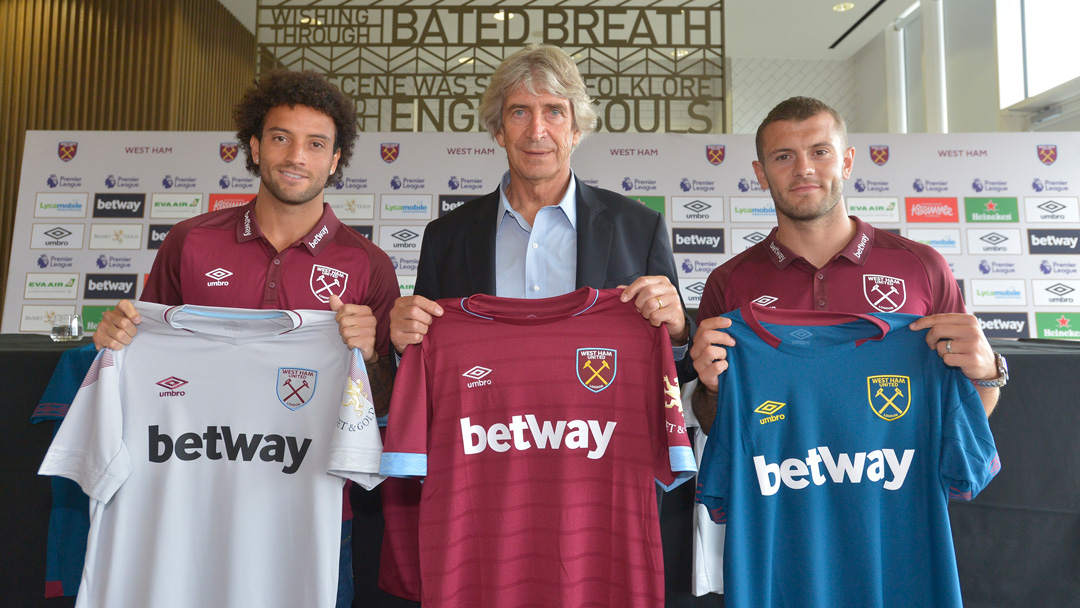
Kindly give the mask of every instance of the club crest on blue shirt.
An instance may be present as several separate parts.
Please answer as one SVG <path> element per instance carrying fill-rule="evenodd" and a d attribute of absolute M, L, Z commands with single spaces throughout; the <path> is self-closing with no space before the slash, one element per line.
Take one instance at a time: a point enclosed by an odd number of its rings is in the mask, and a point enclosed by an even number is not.
<path fill-rule="evenodd" d="M 881 312 L 894 312 L 899 311 L 906 301 L 906 295 L 905 280 L 885 275 L 873 274 L 864 274 L 863 279 L 864 294 L 868 302 L 877 310 Z"/>
<path fill-rule="evenodd" d="M 317 371 L 300 368 L 279 368 L 277 378 L 277 395 L 280 402 L 289 409 L 294 411 L 306 405 L 312 398 L 315 391 L 317 376 Z"/>
<path fill-rule="evenodd" d="M 909 408 L 911 400 L 910 380 L 909 376 L 891 375 L 877 375 L 867 377 L 869 405 L 877 416 L 887 421 L 893 421 L 905 415 Z"/>
<path fill-rule="evenodd" d="M 334 268 L 317 264 L 313 264 L 312 270 L 309 283 L 313 294 L 323 303 L 328 303 L 331 295 L 335 295 L 341 297 L 345 290 L 348 278 L 348 273 Z"/>
<path fill-rule="evenodd" d="M 577 350 L 577 375 L 582 385 L 592 392 L 599 392 L 609 387 L 615 380 L 617 351 L 613 349 L 593 348 L 582 348 Z"/>

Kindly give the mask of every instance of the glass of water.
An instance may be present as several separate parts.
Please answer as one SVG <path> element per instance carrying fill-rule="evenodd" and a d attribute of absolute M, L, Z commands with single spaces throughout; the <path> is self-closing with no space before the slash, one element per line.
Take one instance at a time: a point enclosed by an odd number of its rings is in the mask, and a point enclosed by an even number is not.
<path fill-rule="evenodd" d="M 51 329 L 50 336 L 52 340 L 57 342 L 81 340 L 83 336 L 83 327 L 79 315 L 75 314 L 62 314 L 55 315 Z"/>

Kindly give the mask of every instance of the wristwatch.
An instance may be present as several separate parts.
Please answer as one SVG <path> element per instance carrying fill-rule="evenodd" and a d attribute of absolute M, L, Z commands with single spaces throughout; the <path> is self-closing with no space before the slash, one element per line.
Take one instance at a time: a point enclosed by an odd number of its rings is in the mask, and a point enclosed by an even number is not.
<path fill-rule="evenodd" d="M 994 351 L 995 363 L 998 373 L 998 377 L 991 380 L 971 380 L 975 385 L 985 387 L 1003 387 L 1007 384 L 1009 377 L 1006 358 Z"/>

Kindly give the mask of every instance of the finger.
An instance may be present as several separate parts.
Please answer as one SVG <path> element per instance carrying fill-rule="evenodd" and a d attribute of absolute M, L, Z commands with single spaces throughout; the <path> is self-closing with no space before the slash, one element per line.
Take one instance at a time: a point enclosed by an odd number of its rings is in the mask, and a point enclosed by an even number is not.
<path fill-rule="evenodd" d="M 331 294 L 329 300 L 330 310 L 334 312 L 338 312 L 344 305 L 344 304 L 338 295 Z"/>

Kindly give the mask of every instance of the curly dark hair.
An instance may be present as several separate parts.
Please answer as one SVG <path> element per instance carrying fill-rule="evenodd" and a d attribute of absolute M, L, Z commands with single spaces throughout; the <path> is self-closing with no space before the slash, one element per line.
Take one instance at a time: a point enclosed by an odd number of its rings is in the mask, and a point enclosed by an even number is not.
<path fill-rule="evenodd" d="M 784 121 L 800 122 L 812 118 L 820 113 L 829 113 L 833 118 L 844 149 L 848 147 L 848 138 L 846 122 L 838 111 L 816 98 L 798 96 L 787 99 L 773 108 L 759 126 L 756 133 L 756 150 L 759 162 L 764 162 L 764 132 L 766 127 L 775 122 Z"/>
<path fill-rule="evenodd" d="M 336 170 L 326 183 L 333 186 L 340 180 L 343 169 L 349 165 L 357 135 L 356 114 L 353 102 L 323 75 L 313 71 L 300 71 L 276 70 L 254 81 L 234 110 L 239 146 L 244 152 L 246 159 L 246 167 L 251 174 L 259 175 L 259 168 L 252 158 L 250 143 L 252 135 L 261 141 L 265 116 L 272 108 L 285 105 L 291 108 L 301 104 L 326 114 L 334 121 L 336 131 L 333 148 L 341 153 Z"/>

